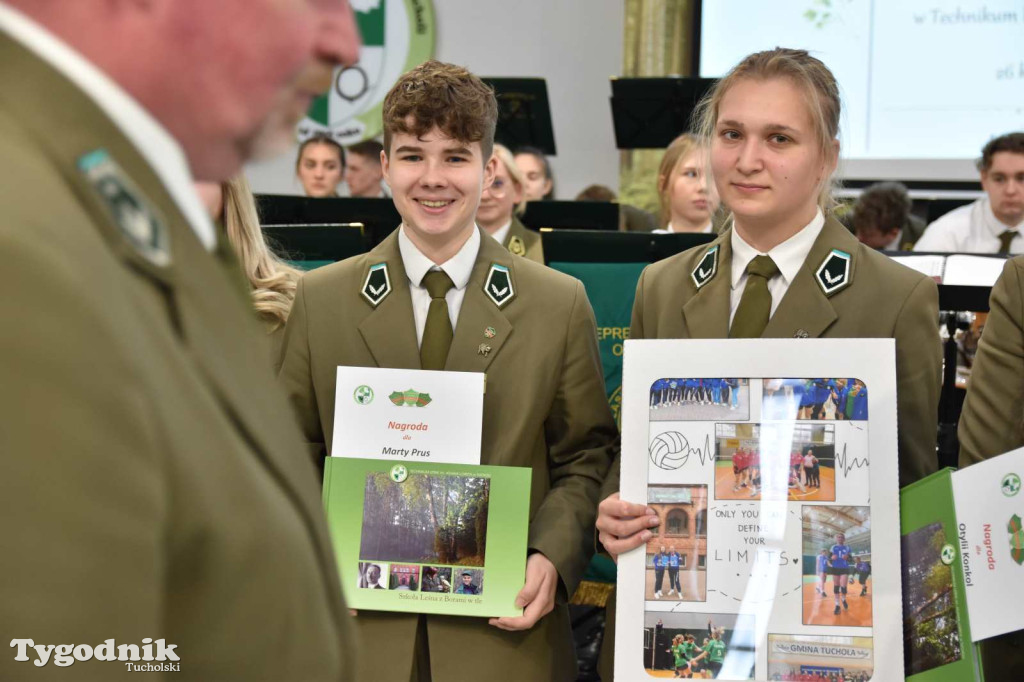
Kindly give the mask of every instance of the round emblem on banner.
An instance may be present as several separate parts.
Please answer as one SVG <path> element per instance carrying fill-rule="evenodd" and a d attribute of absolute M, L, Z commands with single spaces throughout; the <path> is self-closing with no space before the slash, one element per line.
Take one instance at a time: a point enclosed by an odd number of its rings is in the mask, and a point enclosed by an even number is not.
<path fill-rule="evenodd" d="M 404 465 L 398 464 L 392 467 L 390 471 L 390 478 L 397 483 L 403 483 L 408 477 L 408 470 Z"/>
<path fill-rule="evenodd" d="M 384 98 L 399 76 L 432 56 L 435 43 L 435 17 L 431 0 L 350 0 L 362 39 L 359 61 L 353 65 L 336 69 L 330 91 L 314 101 L 306 117 L 297 127 L 297 135 L 300 141 L 318 133 L 328 133 L 342 145 L 348 145 L 380 135 L 382 129 L 381 112 Z"/>
<path fill-rule="evenodd" d="M 941 549 L 940 557 L 943 564 L 950 565 L 954 562 L 956 555 L 956 550 L 952 544 L 945 544 Z"/>

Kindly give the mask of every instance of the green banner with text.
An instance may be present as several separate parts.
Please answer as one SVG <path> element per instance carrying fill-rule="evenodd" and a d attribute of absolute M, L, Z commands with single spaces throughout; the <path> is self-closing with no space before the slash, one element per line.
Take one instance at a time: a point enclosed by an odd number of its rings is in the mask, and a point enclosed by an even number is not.
<path fill-rule="evenodd" d="M 620 422 L 622 366 L 623 344 L 629 337 L 632 310 L 637 282 L 647 263 L 600 263 L 550 262 L 550 267 L 582 280 L 596 317 L 598 339 L 601 353 L 607 396 L 617 422 Z"/>

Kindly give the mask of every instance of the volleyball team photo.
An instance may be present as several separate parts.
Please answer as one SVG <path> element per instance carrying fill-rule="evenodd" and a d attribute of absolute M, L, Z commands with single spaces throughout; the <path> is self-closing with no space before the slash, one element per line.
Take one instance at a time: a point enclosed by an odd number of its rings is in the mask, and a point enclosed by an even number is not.
<path fill-rule="evenodd" d="M 650 389 L 649 406 L 651 421 L 690 421 L 745 420 L 750 418 L 750 380 L 735 378 L 663 378 L 654 381 Z"/>
<path fill-rule="evenodd" d="M 854 378 L 773 378 L 764 379 L 761 406 L 761 419 L 768 420 L 859 421 L 868 420 L 868 391 L 865 382 Z"/>
<path fill-rule="evenodd" d="M 660 521 L 660 526 L 651 529 L 652 535 L 646 544 L 645 601 L 705 601 L 707 581 L 707 485 L 656 485 L 648 488 L 648 506 L 654 510 Z"/>
<path fill-rule="evenodd" d="M 836 501 L 835 461 L 836 457 L 834 425 L 794 422 L 785 425 L 749 423 L 719 423 L 715 425 L 715 473 L 714 496 L 716 500 L 734 500 L 787 499 L 795 501 Z"/>
<path fill-rule="evenodd" d="M 804 625 L 817 625 L 855 627 L 872 627 L 872 563 L 870 508 L 866 506 L 834 506 L 802 505 L 803 621 Z"/>
<path fill-rule="evenodd" d="M 644 618 L 644 668 L 649 677 L 660 678 L 747 680 L 753 678 L 755 668 L 754 631 L 753 615 L 694 612 L 685 613 L 652 611 L 648 610 Z"/>

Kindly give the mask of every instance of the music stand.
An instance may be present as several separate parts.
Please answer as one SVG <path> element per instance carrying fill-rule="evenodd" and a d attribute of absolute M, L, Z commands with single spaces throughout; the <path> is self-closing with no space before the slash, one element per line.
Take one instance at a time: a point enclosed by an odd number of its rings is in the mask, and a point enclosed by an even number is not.
<path fill-rule="evenodd" d="M 549 102 L 545 80 L 541 78 L 506 78 L 490 77 L 482 79 L 494 88 L 498 104 L 498 118 L 495 139 L 509 148 L 514 152 L 518 147 L 529 146 L 540 149 L 547 155 L 557 155 Z"/>
<path fill-rule="evenodd" d="M 343 260 L 366 251 L 364 236 L 364 225 L 357 223 L 338 223 L 332 224 L 282 225 L 266 226 L 261 229 L 268 244 L 279 257 L 295 262 L 306 269 Z"/>
<path fill-rule="evenodd" d="M 546 264 L 554 262 L 629 263 L 653 263 L 694 247 L 713 241 L 717 235 L 701 233 L 676 233 L 662 234 L 631 232 L 618 232 L 541 229 L 541 235 Z"/>
<path fill-rule="evenodd" d="M 537 201 L 528 203 L 526 211 L 520 218 L 525 226 L 536 231 L 542 228 L 553 228 L 569 230 L 586 230 L 617 231 L 619 224 L 619 207 L 617 203 L 588 201 Z"/>
<path fill-rule="evenodd" d="M 653 148 L 665 148 L 679 135 L 689 130 L 694 109 L 717 79 L 677 78 L 613 78 L 611 82 L 612 90 L 611 105 L 617 148 L 622 149 Z"/>
<path fill-rule="evenodd" d="M 314 198 L 302 196 L 261 194 L 256 196 L 261 225 L 309 225 L 359 223 L 364 226 L 364 237 L 367 249 L 371 249 L 382 241 L 401 224 L 401 218 L 390 198 Z"/>

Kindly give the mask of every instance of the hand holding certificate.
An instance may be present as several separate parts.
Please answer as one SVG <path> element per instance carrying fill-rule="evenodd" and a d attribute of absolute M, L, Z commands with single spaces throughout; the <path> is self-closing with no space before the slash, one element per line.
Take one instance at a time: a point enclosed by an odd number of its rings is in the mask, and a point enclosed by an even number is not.
<path fill-rule="evenodd" d="M 493 617 L 496 626 L 511 630 L 527 629 L 551 609 L 556 581 L 543 568 L 551 563 L 539 553 L 526 558 L 531 472 L 526 468 L 479 466 L 484 374 L 389 369 L 338 367 L 333 455 L 325 462 L 324 499 L 347 604 L 362 609 Z"/>

